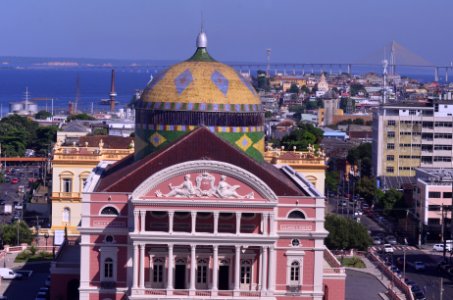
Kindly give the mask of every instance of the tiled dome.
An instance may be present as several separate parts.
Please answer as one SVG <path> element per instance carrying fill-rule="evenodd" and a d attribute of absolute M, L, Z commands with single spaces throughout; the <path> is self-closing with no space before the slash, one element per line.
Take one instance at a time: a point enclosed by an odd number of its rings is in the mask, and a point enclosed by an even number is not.
<path fill-rule="evenodd" d="M 136 106 L 136 139 L 137 159 L 175 140 L 186 133 L 200 126 L 206 127 L 253 157 L 261 159 L 264 148 L 264 141 L 263 124 L 264 120 L 261 102 L 253 87 L 233 68 L 214 60 L 207 52 L 207 41 L 205 33 L 201 32 L 197 39 L 197 50 L 190 59 L 172 66 L 165 71 L 154 77 L 146 87 Z"/>

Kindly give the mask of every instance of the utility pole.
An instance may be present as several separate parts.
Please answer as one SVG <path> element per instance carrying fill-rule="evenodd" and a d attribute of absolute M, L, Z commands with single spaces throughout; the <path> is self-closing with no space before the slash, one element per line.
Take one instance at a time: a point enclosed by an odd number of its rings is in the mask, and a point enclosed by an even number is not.
<path fill-rule="evenodd" d="M 443 204 L 441 206 L 442 221 L 441 228 L 441 236 L 443 244 L 443 260 L 446 261 L 446 247 L 445 230 L 445 216 L 446 210 Z"/>

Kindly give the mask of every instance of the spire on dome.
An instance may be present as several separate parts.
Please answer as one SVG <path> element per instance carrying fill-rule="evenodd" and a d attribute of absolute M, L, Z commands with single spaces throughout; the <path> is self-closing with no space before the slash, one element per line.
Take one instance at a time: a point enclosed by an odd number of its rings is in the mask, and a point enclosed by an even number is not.
<path fill-rule="evenodd" d="M 201 30 L 197 38 L 196 44 L 197 48 L 207 48 L 207 37 L 205 31 L 204 33 L 203 24 Z"/>

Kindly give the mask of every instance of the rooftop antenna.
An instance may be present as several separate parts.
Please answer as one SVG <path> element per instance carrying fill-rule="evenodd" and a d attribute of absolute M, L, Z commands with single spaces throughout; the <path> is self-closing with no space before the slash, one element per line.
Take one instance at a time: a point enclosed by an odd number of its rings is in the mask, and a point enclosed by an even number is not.
<path fill-rule="evenodd" d="M 29 93 L 28 86 L 26 86 L 25 95 L 25 110 L 28 114 L 28 109 L 29 103 L 28 105 L 29 97 Z"/>
<path fill-rule="evenodd" d="M 111 90 L 109 95 L 110 97 L 109 103 L 110 105 L 110 112 L 114 112 L 115 108 L 115 98 L 117 95 L 116 91 L 115 90 L 115 71 L 116 70 L 112 69 L 111 78 Z"/>
<path fill-rule="evenodd" d="M 391 75 L 395 75 L 395 71 L 396 57 L 396 45 L 395 41 L 392 41 L 391 45 L 390 60 L 391 71 Z"/>
<path fill-rule="evenodd" d="M 385 104 L 387 101 L 387 77 L 388 69 L 387 71 L 388 65 L 388 61 L 389 60 L 385 59 L 382 61 L 383 67 L 383 95 L 382 104 Z"/>

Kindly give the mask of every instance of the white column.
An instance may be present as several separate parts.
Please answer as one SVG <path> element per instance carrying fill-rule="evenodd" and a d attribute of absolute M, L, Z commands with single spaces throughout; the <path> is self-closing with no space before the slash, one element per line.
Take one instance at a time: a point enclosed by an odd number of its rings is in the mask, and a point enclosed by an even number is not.
<path fill-rule="evenodd" d="M 275 283 L 276 276 L 275 278 L 276 272 L 276 252 L 274 246 L 271 246 L 269 249 L 269 290 L 270 292 L 274 292 L 275 291 L 275 287 L 276 281 Z"/>
<path fill-rule="evenodd" d="M 139 211 L 135 210 L 134 211 L 134 233 L 138 233 L 139 229 Z"/>
<path fill-rule="evenodd" d="M 241 212 L 237 212 L 236 215 L 236 234 L 238 235 L 240 234 L 241 220 Z"/>
<path fill-rule="evenodd" d="M 195 274 L 196 264 L 196 245 L 191 245 L 191 257 L 190 276 L 190 290 L 195 290 L 195 280 L 196 272 Z"/>
<path fill-rule="evenodd" d="M 140 211 L 140 231 L 141 233 L 145 232 L 145 225 L 146 211 Z"/>
<path fill-rule="evenodd" d="M 259 264 L 258 268 L 259 268 L 258 285 L 258 291 L 262 290 L 262 278 L 264 273 L 263 272 L 263 247 L 260 247 Z"/>
<path fill-rule="evenodd" d="M 144 279 L 145 277 L 144 272 L 145 268 L 144 264 L 145 256 L 145 244 L 140 244 L 140 281 L 139 287 L 142 288 L 144 288 Z"/>
<path fill-rule="evenodd" d="M 212 289 L 213 291 L 217 291 L 218 289 L 218 270 L 219 266 L 218 255 L 218 245 L 213 245 L 213 265 L 212 284 Z"/>
<path fill-rule="evenodd" d="M 138 276 L 139 268 L 138 264 L 139 254 L 139 250 L 138 245 L 133 245 L 134 249 L 133 266 L 133 288 L 137 288 L 138 286 Z M 135 212 L 134 213 L 135 215 Z"/>
<path fill-rule="evenodd" d="M 169 224 L 169 234 L 172 234 L 173 232 L 174 216 L 174 212 L 168 212 Z"/>
<path fill-rule="evenodd" d="M 173 275 L 174 263 L 173 250 L 173 246 L 174 245 L 170 244 L 168 246 L 168 262 L 167 281 L 167 290 L 173 290 Z"/>
<path fill-rule="evenodd" d="M 191 232 L 193 234 L 195 234 L 196 230 L 196 219 L 197 213 L 195 212 L 191 212 L 191 227 L 192 225 Z"/>
<path fill-rule="evenodd" d="M 263 270 L 262 275 L 263 273 L 262 282 L 262 289 L 264 292 L 267 291 L 267 287 L 268 271 L 268 262 L 267 247 L 263 247 Z"/>
<path fill-rule="evenodd" d="M 215 212 L 213 213 L 214 221 L 214 234 L 217 235 L 218 233 L 218 226 L 219 216 L 219 212 Z"/>
<path fill-rule="evenodd" d="M 235 271 L 234 286 L 234 290 L 237 291 L 239 290 L 240 274 L 240 256 L 241 246 L 237 245 L 235 247 Z"/>
<path fill-rule="evenodd" d="M 270 235 L 273 236 L 275 235 L 275 215 L 274 213 L 270 213 Z"/>
<path fill-rule="evenodd" d="M 268 221 L 269 215 L 268 213 L 264 213 L 262 214 L 263 220 L 263 235 L 266 236 L 268 235 Z"/>

